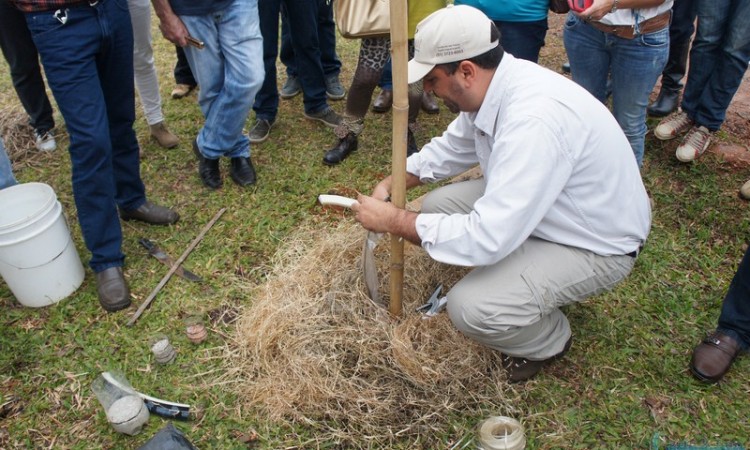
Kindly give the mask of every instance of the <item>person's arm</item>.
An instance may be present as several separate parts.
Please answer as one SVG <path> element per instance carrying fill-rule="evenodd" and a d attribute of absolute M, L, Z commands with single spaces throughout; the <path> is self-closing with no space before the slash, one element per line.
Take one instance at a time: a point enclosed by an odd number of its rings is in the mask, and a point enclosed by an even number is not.
<path fill-rule="evenodd" d="M 599 20 L 615 9 L 631 9 L 656 7 L 664 3 L 666 0 L 594 0 L 591 7 L 577 14 L 590 20 Z"/>
<path fill-rule="evenodd" d="M 184 47 L 188 45 L 187 38 L 189 34 L 184 24 L 178 16 L 174 13 L 168 0 L 152 0 L 153 7 L 160 21 L 159 27 L 164 37 L 168 40 L 179 46 Z"/>
<path fill-rule="evenodd" d="M 391 196 L 392 182 L 392 176 L 388 176 L 375 187 L 371 196 L 359 195 L 356 204 L 351 207 L 355 214 L 355 218 L 366 230 L 378 232 L 386 232 L 397 235 L 419 246 L 420 242 L 415 225 L 417 214 L 397 208 L 387 200 Z M 418 177 L 410 173 L 406 173 L 406 186 L 407 190 L 422 184 Z"/>

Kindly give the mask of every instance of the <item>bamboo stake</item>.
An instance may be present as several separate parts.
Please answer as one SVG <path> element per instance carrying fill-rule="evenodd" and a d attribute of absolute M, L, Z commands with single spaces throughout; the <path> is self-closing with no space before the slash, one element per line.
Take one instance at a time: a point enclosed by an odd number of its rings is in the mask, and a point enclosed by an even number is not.
<path fill-rule="evenodd" d="M 141 305 L 126 325 L 130 327 L 136 322 L 141 315 L 150 305 L 158 293 L 193 250 L 201 241 L 205 235 L 227 209 L 223 207 L 203 228 L 199 234 L 173 265 L 156 287 Z"/>
<path fill-rule="evenodd" d="M 393 130 L 392 145 L 392 185 L 391 200 L 396 207 L 405 208 L 406 190 L 406 156 L 408 125 L 408 99 L 407 66 L 408 49 L 407 44 L 408 35 L 407 24 L 407 0 L 390 0 L 391 32 L 391 56 L 393 72 L 393 85 L 394 99 L 392 107 Z M 394 316 L 399 316 L 402 311 L 402 305 L 404 270 L 404 243 L 402 238 L 392 235 L 391 240 L 390 295 L 389 312 Z"/>

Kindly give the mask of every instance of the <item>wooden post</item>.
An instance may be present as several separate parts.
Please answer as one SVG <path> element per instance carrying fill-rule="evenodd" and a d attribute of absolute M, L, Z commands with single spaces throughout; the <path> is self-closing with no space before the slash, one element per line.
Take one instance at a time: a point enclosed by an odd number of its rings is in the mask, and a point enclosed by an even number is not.
<path fill-rule="evenodd" d="M 396 207 L 405 208 L 406 192 L 406 158 L 408 123 L 408 86 L 407 82 L 408 42 L 408 17 L 407 0 L 390 0 L 391 32 L 391 57 L 393 73 L 393 87 L 394 97 L 392 109 L 392 181 L 391 200 Z M 389 312 L 394 316 L 399 316 L 402 311 L 402 305 L 404 270 L 404 243 L 402 238 L 391 235 L 390 295 Z"/>

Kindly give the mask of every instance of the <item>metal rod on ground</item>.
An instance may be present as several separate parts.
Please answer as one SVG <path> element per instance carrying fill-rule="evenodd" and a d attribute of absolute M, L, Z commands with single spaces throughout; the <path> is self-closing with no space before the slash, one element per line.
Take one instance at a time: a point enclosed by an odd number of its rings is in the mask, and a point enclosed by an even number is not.
<path fill-rule="evenodd" d="M 408 36 L 407 23 L 407 0 L 391 0 L 390 5 L 391 29 L 390 33 L 391 41 L 394 101 L 392 107 L 393 130 L 392 147 L 392 186 L 391 199 L 394 205 L 399 208 L 405 208 L 406 188 L 406 157 L 408 122 L 407 43 Z M 402 304 L 404 269 L 404 243 L 402 237 L 391 235 L 390 293 L 389 312 L 394 316 L 399 316 L 402 311 Z"/>
<path fill-rule="evenodd" d="M 198 245 L 206 234 L 226 210 L 226 208 L 222 208 L 203 228 L 197 237 L 192 242 L 188 248 L 183 253 L 151 293 L 141 305 L 126 325 L 128 326 L 132 326 L 142 314 L 144 310 L 148 308 L 155 297 L 196 246 Z"/>

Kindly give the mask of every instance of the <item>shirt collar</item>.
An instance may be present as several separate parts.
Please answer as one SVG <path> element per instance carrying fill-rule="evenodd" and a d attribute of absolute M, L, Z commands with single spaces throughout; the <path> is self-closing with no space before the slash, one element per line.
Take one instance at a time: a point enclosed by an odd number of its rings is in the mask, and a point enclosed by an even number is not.
<path fill-rule="evenodd" d="M 479 110 L 475 113 L 471 113 L 475 128 L 487 134 L 494 134 L 497 118 L 504 108 L 504 102 L 507 92 L 506 87 L 513 74 L 513 67 L 516 59 L 510 53 L 505 53 L 494 74 Z"/>

